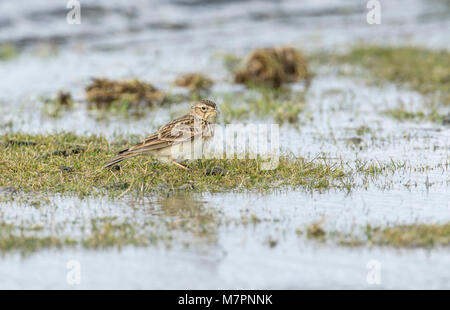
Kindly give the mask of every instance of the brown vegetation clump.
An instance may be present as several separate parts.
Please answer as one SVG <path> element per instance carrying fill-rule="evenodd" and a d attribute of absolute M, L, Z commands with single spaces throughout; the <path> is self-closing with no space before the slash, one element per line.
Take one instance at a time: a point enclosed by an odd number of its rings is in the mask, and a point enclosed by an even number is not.
<path fill-rule="evenodd" d="M 257 85 L 275 87 L 279 87 L 284 83 L 296 82 L 304 79 L 308 80 L 308 73 L 306 60 L 300 51 L 291 47 L 276 47 L 274 48 L 263 48 L 254 50 L 247 58 L 244 63 L 235 73 L 234 79 L 236 83 Z"/>
<path fill-rule="evenodd" d="M 308 227 L 307 234 L 308 238 L 323 238 L 326 234 L 325 230 L 321 227 L 320 223 L 313 223 Z"/>
<path fill-rule="evenodd" d="M 165 95 L 164 92 L 157 89 L 152 85 L 138 80 L 139 79 L 117 81 L 99 78 L 96 78 L 85 88 L 87 101 L 99 107 L 108 107 L 115 103 L 127 103 L 133 105 L 138 105 L 143 103 L 149 106 L 160 103 L 164 100 Z"/>
<path fill-rule="evenodd" d="M 73 102 L 73 100 L 70 92 L 62 90 L 59 90 L 57 93 L 55 101 L 61 105 L 66 106 L 68 106 L 72 104 Z"/>
<path fill-rule="evenodd" d="M 197 92 L 205 90 L 208 90 L 213 84 L 213 80 L 208 77 L 202 74 L 198 73 L 189 73 L 181 75 L 175 80 L 174 84 L 177 86 L 186 88 L 191 92 Z"/>

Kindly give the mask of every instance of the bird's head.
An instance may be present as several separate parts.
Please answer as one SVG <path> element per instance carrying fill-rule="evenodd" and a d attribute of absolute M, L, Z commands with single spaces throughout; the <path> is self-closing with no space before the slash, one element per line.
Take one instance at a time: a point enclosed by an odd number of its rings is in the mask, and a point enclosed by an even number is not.
<path fill-rule="evenodd" d="M 190 114 L 197 118 L 199 118 L 210 123 L 215 123 L 218 114 L 219 114 L 216 103 L 210 100 L 202 100 L 192 105 L 190 112 Z"/>

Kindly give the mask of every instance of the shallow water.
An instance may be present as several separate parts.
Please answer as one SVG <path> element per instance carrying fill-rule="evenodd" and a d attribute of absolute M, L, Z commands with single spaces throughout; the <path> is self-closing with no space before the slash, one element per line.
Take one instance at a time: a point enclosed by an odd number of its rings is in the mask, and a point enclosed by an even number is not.
<path fill-rule="evenodd" d="M 397 250 L 389 248 L 348 248 L 307 240 L 295 233 L 296 227 L 304 229 L 306 224 L 326 216 L 325 227 L 331 229 L 349 230 L 355 225 L 369 223 L 373 225 L 415 223 L 418 219 L 422 222 L 444 222 L 450 220 L 450 206 L 448 202 L 442 203 L 447 194 L 445 190 L 426 193 L 420 192 L 389 191 L 381 196 L 379 191 L 369 191 L 354 192 L 350 197 L 341 193 L 313 194 L 297 192 L 268 196 L 228 194 L 198 197 L 199 201 L 208 201 L 208 207 L 220 211 L 223 218 L 236 219 L 238 224 L 226 225 L 217 225 L 217 240 L 212 242 L 202 237 L 190 237 L 191 247 L 180 247 L 175 240 L 173 247 L 156 246 L 147 248 L 126 247 L 121 250 L 86 250 L 42 251 L 25 258 L 10 253 L 2 259 L 0 271 L 2 288 L 150 288 L 154 289 L 215 288 L 219 289 L 242 288 L 430 288 L 450 288 L 448 249 L 419 250 Z M 26 220 L 34 217 L 33 224 L 44 224 L 49 222 L 47 216 L 51 216 L 54 227 L 72 220 L 84 221 L 105 215 L 131 219 L 140 219 L 160 213 L 161 204 L 148 202 L 133 207 L 124 202 L 113 203 L 101 200 L 56 199 L 58 206 L 36 210 L 3 207 L 4 218 Z M 66 281 L 67 272 L 66 263 L 73 260 L 79 261 L 81 268 L 81 285 L 69 285 Z M 379 285 L 368 284 L 366 278 L 369 271 L 366 264 L 373 259 L 380 263 L 381 281 Z M 263 221 L 258 224 L 242 225 L 240 219 L 252 213 Z M 267 243 L 268 237 L 277 241 L 277 246 L 269 247 Z"/>
<path fill-rule="evenodd" d="M 424 99 L 419 94 L 391 85 L 382 87 L 368 86 L 362 81 L 342 76 L 326 67 L 314 78 L 306 98 L 307 108 L 300 116 L 300 128 L 285 125 L 280 128 L 282 150 L 309 158 L 321 156 L 352 162 L 356 158 L 379 162 L 398 161 L 408 167 L 373 180 L 366 189 L 358 188 L 349 193 L 337 189 L 322 193 L 284 190 L 273 194 L 195 194 L 179 198 L 149 197 L 139 202 L 126 196 L 117 201 L 56 196 L 40 207 L 15 201 L 0 204 L 0 215 L 5 222 L 44 226 L 43 234 L 54 233 L 71 236 L 83 236 L 81 227 L 92 219 L 110 217 L 134 223 L 145 232 L 147 223 L 154 223 L 161 233 L 175 236 L 170 246 L 125 247 L 121 250 L 87 250 L 83 249 L 43 250 L 24 258 L 14 253 L 6 253 L 0 264 L 0 288 L 387 288 L 450 288 L 449 249 L 417 250 L 397 250 L 389 248 L 348 248 L 315 242 L 296 234 L 296 230 L 325 217 L 324 227 L 331 230 L 350 231 L 368 223 L 381 226 L 419 222 L 438 223 L 450 221 L 449 170 L 450 127 L 429 123 L 400 122 L 381 115 L 380 111 L 397 106 L 400 99 L 414 107 Z M 221 51 L 243 55 L 254 47 L 290 43 L 309 51 L 320 49 L 344 50 L 351 44 L 362 41 L 401 44 L 418 44 L 438 48 L 450 48 L 450 40 L 442 30 L 450 27 L 450 6 L 444 1 L 399 1 L 382 3 L 382 25 L 367 25 L 365 3 L 354 1 L 260 1 L 208 4 L 204 1 L 144 1 L 82 1 L 82 25 L 66 25 L 65 7 L 60 1 L 0 2 L 0 41 L 12 41 L 22 49 L 18 58 L 0 63 L 0 75 L 4 77 L 0 85 L 0 133 L 20 131 L 30 133 L 72 131 L 81 134 L 93 133 L 111 137 L 117 134 L 143 136 L 169 120 L 171 111 L 177 113 L 185 107 L 161 108 L 140 119 L 117 117 L 100 120 L 81 104 L 59 118 L 49 118 L 42 113 L 40 97 L 53 95 L 60 88 L 69 89 L 77 100 L 83 101 L 83 89 L 92 77 L 124 78 L 138 77 L 167 90 L 177 73 L 201 71 L 220 81 L 212 91 L 235 89 L 229 85 L 229 77 L 218 56 Z M 207 224 L 208 238 L 196 229 L 197 217 L 176 217 L 173 210 L 177 205 L 193 207 L 198 217 L 214 214 Z M 81 267 L 81 285 L 69 285 L 66 280 L 68 260 L 78 260 Z M 375 260 L 381 264 L 381 285 L 369 285 L 367 262 Z M 357 146 L 348 142 L 362 125 L 370 128 Z M 166 221 L 187 223 L 189 230 L 169 229 L 163 225 Z M 254 215 L 262 221 L 256 224 L 245 224 L 243 220 Z M 270 247 L 268 240 L 275 240 L 277 245 Z"/>

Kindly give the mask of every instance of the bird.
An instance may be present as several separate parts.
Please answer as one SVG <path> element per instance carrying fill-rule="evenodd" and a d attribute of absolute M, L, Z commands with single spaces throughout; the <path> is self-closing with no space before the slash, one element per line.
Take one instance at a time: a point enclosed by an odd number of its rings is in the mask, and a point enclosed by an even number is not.
<path fill-rule="evenodd" d="M 215 102 L 208 99 L 204 99 L 193 104 L 190 109 L 189 113 L 162 126 L 155 132 L 150 135 L 140 142 L 129 148 L 123 150 L 118 153 L 116 157 L 104 164 L 104 168 L 112 167 L 125 160 L 140 155 L 152 155 L 162 162 L 167 163 L 171 163 L 181 168 L 188 170 L 187 166 L 181 163 L 183 161 L 197 158 L 202 154 L 205 143 L 209 143 L 214 135 L 214 126 L 219 112 Z"/>

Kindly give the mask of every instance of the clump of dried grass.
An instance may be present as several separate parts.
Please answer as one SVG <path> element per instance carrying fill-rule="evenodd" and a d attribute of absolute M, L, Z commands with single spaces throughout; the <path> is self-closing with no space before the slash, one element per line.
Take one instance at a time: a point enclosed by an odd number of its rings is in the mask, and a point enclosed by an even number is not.
<path fill-rule="evenodd" d="M 279 87 L 283 84 L 309 79 L 307 63 L 302 53 L 297 49 L 290 47 L 275 47 L 273 48 L 262 48 L 254 50 L 247 58 L 242 66 L 235 71 L 234 79 L 236 83 L 257 85 L 275 87 Z"/>
<path fill-rule="evenodd" d="M 214 82 L 208 77 L 200 73 L 189 73 L 181 75 L 175 80 L 174 84 L 177 86 L 186 88 L 191 92 L 197 92 L 209 90 L 211 86 L 212 86 Z"/>
<path fill-rule="evenodd" d="M 87 101 L 99 107 L 108 107 L 117 103 L 125 103 L 130 106 L 134 106 L 142 104 L 149 106 L 156 104 L 162 103 L 165 97 L 165 93 L 159 90 L 149 83 L 143 82 L 137 79 L 127 80 L 114 80 L 99 78 L 94 78 L 91 84 L 90 84 L 85 88 Z"/>

